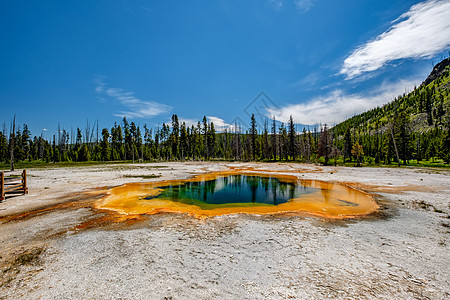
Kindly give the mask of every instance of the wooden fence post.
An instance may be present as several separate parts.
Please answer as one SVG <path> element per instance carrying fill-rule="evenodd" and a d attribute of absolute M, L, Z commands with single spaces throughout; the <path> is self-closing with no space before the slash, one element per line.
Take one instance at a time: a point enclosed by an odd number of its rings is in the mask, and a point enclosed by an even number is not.
<path fill-rule="evenodd" d="M 4 200 L 5 198 L 4 181 L 4 172 L 0 172 L 0 202 Z"/>
<path fill-rule="evenodd" d="M 26 169 L 24 169 L 22 174 L 22 178 L 23 190 L 24 194 L 28 194 L 27 179 L 27 174 Z"/>

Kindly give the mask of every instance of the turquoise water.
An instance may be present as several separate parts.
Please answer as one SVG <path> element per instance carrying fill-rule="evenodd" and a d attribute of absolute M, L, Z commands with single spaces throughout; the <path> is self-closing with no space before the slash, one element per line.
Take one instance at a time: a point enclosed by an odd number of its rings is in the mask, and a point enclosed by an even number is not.
<path fill-rule="evenodd" d="M 244 206 L 267 205 L 276 205 L 286 203 L 290 199 L 299 197 L 304 194 L 312 193 L 318 189 L 281 181 L 277 178 L 268 176 L 268 177 L 240 175 L 231 175 L 211 180 L 189 182 L 161 187 L 162 191 L 159 195 L 151 197 L 146 197 L 147 200 L 158 199 L 170 200 L 199 206 L 205 209 L 210 209 L 227 206 Z"/>

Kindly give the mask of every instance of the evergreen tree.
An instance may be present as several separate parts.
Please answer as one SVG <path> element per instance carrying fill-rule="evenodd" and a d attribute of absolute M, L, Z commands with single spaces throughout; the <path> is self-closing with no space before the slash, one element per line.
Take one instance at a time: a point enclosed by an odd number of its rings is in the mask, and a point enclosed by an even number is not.
<path fill-rule="evenodd" d="M 270 148 L 268 136 L 268 128 L 267 119 L 266 119 L 264 124 L 263 141 L 263 153 L 262 158 L 265 160 L 270 158 Z"/>
<path fill-rule="evenodd" d="M 133 144 L 132 137 L 130 131 L 130 126 L 126 118 L 127 117 L 124 117 L 122 123 L 123 121 L 123 126 L 124 146 L 124 159 L 126 160 L 132 158 L 133 153 L 131 152 L 133 148 L 132 146 Z"/>
<path fill-rule="evenodd" d="M 216 135 L 215 128 L 213 122 L 211 122 L 208 129 L 207 140 L 208 153 L 210 157 L 214 158 L 215 156 L 216 139 Z"/>
<path fill-rule="evenodd" d="M 130 126 L 129 133 L 131 138 L 130 139 L 130 149 L 131 155 L 133 162 L 134 162 L 136 158 L 139 158 L 139 156 L 137 144 L 141 142 L 139 142 L 140 136 L 140 130 L 139 133 L 139 137 L 138 134 L 138 129 L 135 123 L 131 121 Z"/>
<path fill-rule="evenodd" d="M 27 160 L 31 161 L 31 152 L 30 154 L 31 148 L 31 142 L 32 144 L 31 137 L 31 133 L 29 129 L 28 128 L 27 124 L 24 124 L 24 127 L 22 133 L 21 145 L 21 149 L 23 153 L 23 159 L 27 159 Z"/>
<path fill-rule="evenodd" d="M 399 155 L 403 161 L 404 165 L 406 165 L 411 151 L 409 127 L 409 118 L 403 110 L 395 120 L 395 136 L 397 143 L 399 146 Z"/>
<path fill-rule="evenodd" d="M 208 124 L 206 116 L 204 116 L 202 121 L 203 125 L 203 129 L 202 131 L 203 137 L 202 141 L 203 145 L 202 144 L 203 150 L 203 154 L 205 159 L 208 159 L 209 157 L 207 140 L 208 128 Z"/>
<path fill-rule="evenodd" d="M 256 120 L 254 114 L 252 114 L 251 119 L 250 135 L 251 139 L 251 146 L 252 156 L 253 160 L 256 160 L 256 145 L 257 127 Z"/>
<path fill-rule="evenodd" d="M 53 135 L 53 143 L 52 147 L 53 159 L 54 164 L 55 162 L 59 162 L 60 160 L 60 155 L 58 147 L 56 144 L 56 137 L 57 136 Z"/>
<path fill-rule="evenodd" d="M 111 129 L 111 137 L 112 155 L 112 159 L 115 160 L 124 160 L 125 158 L 125 153 L 123 143 L 123 138 L 121 126 L 116 123 L 114 123 L 114 125 Z"/>
<path fill-rule="evenodd" d="M 277 132 L 276 121 L 275 116 L 273 116 L 271 132 L 272 134 L 272 138 L 271 136 L 272 142 L 271 144 L 272 148 L 272 154 L 273 160 L 277 160 L 278 145 L 277 138 Z"/>
<path fill-rule="evenodd" d="M 391 135 L 390 130 L 384 134 L 382 139 L 383 141 L 383 151 L 384 163 L 387 164 L 391 164 L 392 159 L 394 155 L 394 149 L 393 140 L 391 137 Z"/>
<path fill-rule="evenodd" d="M 136 155 L 139 159 L 140 161 L 143 157 L 143 144 L 142 137 L 141 133 L 140 128 L 141 127 L 137 126 L 135 140 L 135 149 Z"/>
<path fill-rule="evenodd" d="M 234 132 L 233 147 L 234 159 L 237 160 L 241 159 L 241 142 L 240 129 L 237 124 L 236 122 L 234 125 Z"/>
<path fill-rule="evenodd" d="M 289 140 L 289 155 L 291 160 L 295 160 L 296 154 L 296 133 L 295 126 L 292 115 L 290 115 L 289 122 L 288 136 Z"/>
<path fill-rule="evenodd" d="M 186 129 L 186 125 L 184 121 L 181 125 L 180 136 L 180 158 L 183 159 L 186 157 L 189 157 L 189 148 L 188 133 Z"/>
<path fill-rule="evenodd" d="M 14 155 L 15 161 L 20 161 L 24 160 L 25 156 L 23 149 L 23 142 L 22 133 L 19 126 L 16 132 L 15 137 L 15 145 L 13 149 L 14 149 Z"/>
<path fill-rule="evenodd" d="M 352 140 L 351 137 L 350 129 L 348 126 L 345 131 L 344 138 L 343 137 L 344 143 L 344 147 L 343 151 L 344 161 L 345 163 L 346 158 L 350 158 L 351 159 Z"/>
<path fill-rule="evenodd" d="M 321 131 L 319 140 L 318 151 L 319 156 L 320 156 L 324 157 L 325 163 L 326 166 L 328 163 L 329 157 L 331 153 L 332 146 L 331 133 L 328 129 L 327 125 L 326 123 Z"/>
<path fill-rule="evenodd" d="M 446 124 L 446 129 L 442 139 L 441 146 L 441 154 L 444 160 L 447 164 L 450 164 L 450 117 L 447 117 Z"/>
<path fill-rule="evenodd" d="M 309 143 L 308 134 L 305 127 L 304 127 L 302 132 L 301 139 L 301 154 L 303 161 L 308 161 L 309 163 L 310 155 L 310 147 Z"/>
<path fill-rule="evenodd" d="M 180 158 L 178 154 L 179 144 L 179 126 L 178 117 L 175 113 L 172 117 L 172 129 L 171 140 L 172 156 L 173 154 L 174 158 L 178 159 Z"/>
<path fill-rule="evenodd" d="M 103 128 L 102 131 L 102 139 L 100 147 L 101 147 L 101 157 L 102 161 L 109 161 L 111 156 L 111 152 L 109 144 L 109 139 L 110 135 L 107 128 Z"/>
<path fill-rule="evenodd" d="M 0 162 L 7 162 L 8 158 L 8 142 L 6 137 L 3 132 L 0 132 Z"/>
<path fill-rule="evenodd" d="M 160 138 L 161 132 L 160 134 L 160 129 L 158 128 L 155 135 L 155 139 L 154 156 L 156 158 L 161 159 L 160 148 Z"/>
<path fill-rule="evenodd" d="M 288 141 L 286 127 L 285 129 L 284 123 L 281 123 L 279 130 L 279 149 L 280 159 L 282 159 L 287 160 L 288 152 L 288 144 L 287 146 Z"/>
<path fill-rule="evenodd" d="M 84 143 L 81 147 L 78 157 L 79 157 L 79 161 L 90 161 L 90 152 L 88 147 L 87 144 Z"/>

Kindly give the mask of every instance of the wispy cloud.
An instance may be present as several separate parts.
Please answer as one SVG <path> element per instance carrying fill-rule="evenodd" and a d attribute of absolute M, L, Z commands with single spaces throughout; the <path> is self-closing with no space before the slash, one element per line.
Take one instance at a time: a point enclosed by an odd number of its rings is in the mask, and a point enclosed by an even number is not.
<path fill-rule="evenodd" d="M 297 8 L 298 9 L 303 12 L 307 12 L 308 11 L 313 7 L 315 0 L 298 0 L 294 1 L 295 5 Z"/>
<path fill-rule="evenodd" d="M 274 9 L 278 11 L 279 10 L 283 7 L 283 1 L 281 0 L 268 0 L 269 5 L 271 5 Z"/>
<path fill-rule="evenodd" d="M 142 6 L 142 8 L 141 6 L 142 10 L 146 11 L 148 13 L 153 13 L 153 10 L 150 8 L 146 6 Z"/>
<path fill-rule="evenodd" d="M 278 121 L 286 122 L 292 114 L 294 120 L 297 124 L 314 125 L 321 123 L 333 124 L 338 123 L 354 115 L 384 104 L 393 100 L 393 98 L 405 92 L 405 87 L 408 92 L 414 88 L 414 82 L 420 82 L 420 79 L 412 80 L 402 80 L 394 84 L 383 84 L 377 88 L 374 92 L 367 94 L 350 94 L 346 93 L 342 90 L 336 90 L 324 96 L 317 97 L 305 103 L 295 104 L 285 106 L 278 109 L 271 108 L 267 109 L 267 117 L 275 116 Z"/>
<path fill-rule="evenodd" d="M 319 73 L 317 72 L 313 72 L 299 80 L 290 84 L 289 87 L 293 88 L 294 87 L 300 87 L 308 89 L 312 89 L 317 83 L 319 80 Z"/>
<path fill-rule="evenodd" d="M 409 11 L 400 16 L 387 31 L 378 36 L 373 40 L 357 48 L 350 56 L 346 58 L 339 74 L 345 74 L 348 80 L 364 73 L 379 69 L 391 61 L 408 58 L 429 58 L 450 46 L 450 1 L 446 0 L 430 0 L 412 6 Z"/>
<path fill-rule="evenodd" d="M 95 91 L 98 94 L 100 94 L 104 92 L 106 85 L 105 81 L 106 77 L 104 76 L 96 76 L 98 77 L 94 79 L 94 83 L 96 84 Z"/>
<path fill-rule="evenodd" d="M 286 7 L 292 7 L 293 4 L 299 11 L 300 11 L 304 13 L 308 11 L 313 7 L 316 0 L 295 0 L 291 1 L 281 0 L 267 0 L 267 2 L 274 10 L 279 11 L 284 7 L 287 2 Z"/>
<path fill-rule="evenodd" d="M 106 96 L 112 98 L 116 100 L 127 109 L 119 112 L 113 115 L 115 116 L 133 118 L 149 118 L 157 116 L 171 111 L 172 107 L 168 105 L 152 101 L 148 101 L 142 100 L 136 97 L 133 92 L 120 88 L 108 87 L 104 80 L 104 77 L 98 77 L 94 82 L 96 83 L 95 92 L 98 94 L 101 101 L 105 101 L 105 98 L 100 96 Z"/>

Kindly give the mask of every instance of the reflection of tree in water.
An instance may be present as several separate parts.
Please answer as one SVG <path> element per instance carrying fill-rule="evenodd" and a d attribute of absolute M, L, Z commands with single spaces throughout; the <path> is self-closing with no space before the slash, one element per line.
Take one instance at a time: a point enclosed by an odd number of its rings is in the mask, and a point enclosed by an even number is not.
<path fill-rule="evenodd" d="M 286 195 L 287 186 L 286 183 L 282 182 L 281 182 L 277 179 L 278 182 L 277 182 L 279 186 L 279 190 L 281 195 L 284 196 Z"/>
<path fill-rule="evenodd" d="M 274 179 L 271 180 L 272 186 L 273 202 L 274 205 L 277 205 L 277 194 L 278 180 Z"/>
<path fill-rule="evenodd" d="M 286 182 L 270 176 L 265 177 L 244 175 L 232 175 L 230 176 L 225 176 L 210 180 L 195 181 L 182 183 L 182 181 L 163 187 L 163 191 L 159 196 L 150 198 L 164 198 L 188 204 L 194 204 L 199 201 L 209 204 L 242 203 L 261 203 L 277 205 L 287 202 L 289 199 L 296 198 L 305 193 L 309 193 L 313 189 L 299 185 L 298 187 L 294 182 Z M 325 193 L 325 198 L 330 197 Z"/>
<path fill-rule="evenodd" d="M 240 175 L 238 175 L 234 177 L 234 181 L 233 181 L 232 185 L 234 189 L 234 191 L 239 191 L 240 188 L 242 184 L 242 176 Z"/>
<path fill-rule="evenodd" d="M 195 198 L 196 199 L 202 199 L 201 194 L 202 196 L 203 191 L 202 187 L 203 183 L 203 180 L 199 182 L 190 182 L 190 187 L 192 191 L 194 189 L 196 194 L 197 194 Z M 193 188 L 195 187 L 195 189 Z"/>
<path fill-rule="evenodd" d="M 330 190 L 323 188 L 322 187 L 321 192 L 322 196 L 325 201 L 325 203 L 328 203 L 330 199 Z"/>
<path fill-rule="evenodd" d="M 288 183 L 289 189 L 289 198 L 291 199 L 295 197 L 296 187 L 294 184 Z"/>
<path fill-rule="evenodd" d="M 210 194 L 212 197 L 214 194 L 217 180 L 220 180 L 220 177 L 219 179 L 207 181 L 205 182 L 206 184 L 205 189 L 206 189 L 204 198 L 204 202 L 208 203 L 207 202 L 207 200 Z"/>
<path fill-rule="evenodd" d="M 172 200 L 178 199 L 179 197 L 179 186 L 171 186 L 169 192 L 171 193 L 169 194 Z"/>
<path fill-rule="evenodd" d="M 262 187 L 263 186 L 266 193 L 267 194 L 269 188 L 270 178 L 261 178 L 262 183 Z"/>
<path fill-rule="evenodd" d="M 251 197 L 252 203 L 255 203 L 256 201 L 256 193 L 259 185 L 259 181 L 257 177 L 250 176 L 246 176 L 246 180 L 247 184 L 250 188 L 251 192 Z"/>

